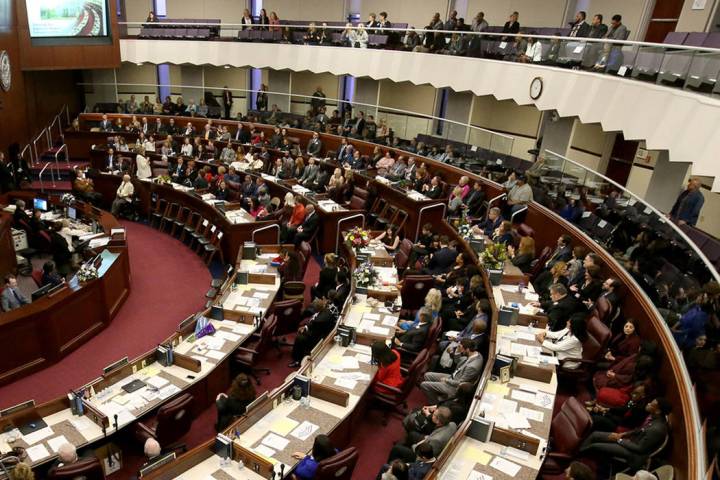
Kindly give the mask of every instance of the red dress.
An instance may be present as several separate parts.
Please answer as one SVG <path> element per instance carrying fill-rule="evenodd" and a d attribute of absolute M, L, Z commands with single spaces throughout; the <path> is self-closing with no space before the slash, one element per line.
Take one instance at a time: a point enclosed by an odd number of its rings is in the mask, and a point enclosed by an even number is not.
<path fill-rule="evenodd" d="M 381 383 L 392 387 L 399 388 L 402 386 L 404 380 L 401 373 L 401 366 L 400 355 L 397 351 L 393 349 L 392 352 L 395 356 L 395 361 L 387 366 L 381 366 L 376 374 L 373 387 L 374 391 L 381 393 L 390 393 L 388 390 L 377 384 Z"/>

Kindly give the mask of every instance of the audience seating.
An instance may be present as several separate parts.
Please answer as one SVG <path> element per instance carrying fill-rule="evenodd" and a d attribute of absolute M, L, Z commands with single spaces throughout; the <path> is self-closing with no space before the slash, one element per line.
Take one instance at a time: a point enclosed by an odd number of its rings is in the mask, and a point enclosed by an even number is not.
<path fill-rule="evenodd" d="M 102 466 L 97 458 L 83 458 L 74 463 L 51 469 L 48 475 L 48 480 L 74 480 L 80 478 L 84 480 L 105 480 L 105 475 Z"/>
<path fill-rule="evenodd" d="M 193 422 L 192 412 L 194 400 L 193 396 L 186 393 L 163 405 L 158 411 L 156 417 L 149 422 L 138 422 L 136 425 L 136 436 L 142 444 L 149 438 L 155 438 L 165 451 L 179 448 L 184 451 L 184 445 L 175 445 L 185 434 L 189 432 Z"/>
<path fill-rule="evenodd" d="M 246 372 L 255 379 L 257 385 L 261 385 L 261 381 L 258 375 L 260 373 L 270 374 L 270 369 L 264 368 L 259 368 L 254 366 L 257 361 L 258 357 L 264 353 L 272 343 L 272 339 L 275 333 L 277 324 L 277 317 L 271 316 L 265 320 L 260 333 L 253 333 L 241 346 L 237 348 L 234 358 L 236 363 L 243 367 Z"/>
<path fill-rule="evenodd" d="M 552 420 L 550 432 L 550 441 L 547 455 L 541 469 L 541 473 L 557 474 L 562 473 L 567 466 L 575 459 L 583 439 L 590 433 L 592 426 L 592 419 L 583 405 L 574 397 L 569 397 L 562 406 Z"/>

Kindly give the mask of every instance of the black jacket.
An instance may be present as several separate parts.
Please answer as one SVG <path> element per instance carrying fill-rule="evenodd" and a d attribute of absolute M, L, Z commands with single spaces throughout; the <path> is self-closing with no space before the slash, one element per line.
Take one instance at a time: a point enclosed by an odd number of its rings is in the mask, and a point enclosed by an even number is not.
<path fill-rule="evenodd" d="M 557 331 L 565 328 L 567 322 L 571 315 L 581 310 L 582 304 L 576 299 L 569 295 L 567 295 L 556 302 L 549 302 L 543 306 L 548 317 L 548 325 L 552 331 Z"/>
<path fill-rule="evenodd" d="M 418 352 L 423 348 L 429 331 L 430 323 L 426 323 L 424 324 L 418 324 L 418 326 L 407 331 L 399 336 L 398 338 L 402 344 L 402 348 L 412 352 Z"/>
<path fill-rule="evenodd" d="M 457 251 L 448 247 L 444 247 L 434 253 L 428 265 L 428 269 L 430 273 L 435 275 L 448 272 L 454 263 L 457 257 Z"/>

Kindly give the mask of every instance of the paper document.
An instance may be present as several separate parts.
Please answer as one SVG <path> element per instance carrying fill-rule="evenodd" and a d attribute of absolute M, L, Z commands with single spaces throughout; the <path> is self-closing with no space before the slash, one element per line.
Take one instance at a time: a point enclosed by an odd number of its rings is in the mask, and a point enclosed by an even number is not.
<path fill-rule="evenodd" d="M 365 313 L 363 316 L 364 319 L 376 321 L 374 320 L 380 320 L 380 315 L 376 313 Z"/>
<path fill-rule="evenodd" d="M 534 403 L 536 396 L 535 394 L 527 392 L 520 390 L 513 390 L 511 393 L 511 398 L 520 401 L 530 403 Z"/>
<path fill-rule="evenodd" d="M 370 364 L 371 362 L 372 357 L 369 355 L 362 354 L 359 354 L 355 355 L 355 357 L 358 361 L 363 363 Z"/>
<path fill-rule="evenodd" d="M 163 388 L 158 392 L 158 396 L 159 398 L 164 400 L 164 399 L 168 398 L 181 390 L 180 388 L 174 385 L 170 384 Z"/>
<path fill-rule="evenodd" d="M 386 336 L 390 333 L 388 328 L 373 326 L 369 328 L 370 333 L 371 333 L 382 336 Z"/>
<path fill-rule="evenodd" d="M 34 432 L 23 436 L 23 440 L 30 445 L 33 445 L 55 434 L 50 427 L 45 427 Z"/>
<path fill-rule="evenodd" d="M 343 356 L 341 359 L 340 365 L 345 369 L 359 369 L 359 362 L 355 357 L 351 357 Z"/>
<path fill-rule="evenodd" d="M 512 400 L 502 399 L 498 407 L 498 411 L 502 413 L 507 413 L 511 414 L 516 412 L 517 408 L 517 402 Z"/>
<path fill-rule="evenodd" d="M 474 470 L 472 471 L 471 471 L 467 478 L 467 480 L 493 480 L 493 477 L 489 475 Z"/>
<path fill-rule="evenodd" d="M 65 437 L 64 435 L 60 435 L 60 436 L 49 439 L 47 442 L 50 448 L 53 453 L 57 453 L 60 446 L 66 443 L 70 443 Z"/>
<path fill-rule="evenodd" d="M 222 360 L 224 357 L 226 355 L 222 352 L 215 350 L 208 350 L 205 354 L 206 357 L 217 360 Z"/>
<path fill-rule="evenodd" d="M 553 407 L 554 399 L 552 395 L 542 392 L 538 392 L 535 400 L 534 404 L 540 407 L 548 409 L 552 409 Z"/>
<path fill-rule="evenodd" d="M 503 415 L 507 421 L 507 425 L 512 429 L 521 429 L 530 428 L 531 426 L 527 419 L 523 416 L 518 413 L 503 413 Z"/>
<path fill-rule="evenodd" d="M 392 327 L 396 325 L 398 320 L 398 318 L 394 316 L 390 315 L 385 315 L 382 321 L 382 325 Z"/>
<path fill-rule="evenodd" d="M 25 451 L 27 455 L 33 463 L 43 459 L 51 455 L 43 443 L 35 446 L 28 448 Z"/>
<path fill-rule="evenodd" d="M 69 421 L 80 433 L 97 425 L 91 421 L 88 417 L 83 416 L 81 417 L 75 417 Z"/>
<path fill-rule="evenodd" d="M 153 377 L 146 378 L 145 383 L 154 387 L 158 389 L 162 388 L 170 382 L 165 378 L 158 376 L 153 376 Z"/>
<path fill-rule="evenodd" d="M 228 332 L 226 331 L 225 331 L 220 330 L 216 331 L 215 336 L 219 338 L 222 338 L 230 342 L 238 342 L 242 336 L 237 334 Z"/>
<path fill-rule="evenodd" d="M 272 431 L 283 437 L 287 436 L 293 429 L 297 427 L 299 423 L 291 418 L 283 417 L 276 420 L 271 424 L 270 429 Z"/>
<path fill-rule="evenodd" d="M 264 457 L 269 458 L 273 457 L 275 455 L 276 451 L 271 448 L 270 448 L 265 445 L 261 444 L 253 448 L 254 451 Z"/>
<path fill-rule="evenodd" d="M 357 384 L 357 381 L 340 378 L 339 378 L 335 380 L 335 385 L 344 388 L 351 390 L 354 389 Z"/>
<path fill-rule="evenodd" d="M 491 467 L 496 469 L 512 477 L 516 476 L 519 471 L 522 468 L 518 465 L 505 459 L 496 456 L 489 464 Z"/>
<path fill-rule="evenodd" d="M 524 407 L 520 407 L 519 412 L 520 414 L 529 419 L 539 422 L 543 422 L 544 417 L 544 413 L 539 411 L 534 410 Z"/>
<path fill-rule="evenodd" d="M 293 432 L 292 431 L 290 435 L 303 441 L 307 440 L 309 437 L 319 429 L 319 426 L 307 421 L 303 421 Z"/>
<path fill-rule="evenodd" d="M 248 324 L 238 323 L 237 325 L 233 327 L 233 332 L 240 335 L 246 335 L 253 331 L 253 326 Z"/>
<path fill-rule="evenodd" d="M 288 446 L 289 440 L 271 432 L 262 440 L 262 444 L 279 451 L 283 450 Z"/>
<path fill-rule="evenodd" d="M 269 293 L 261 292 L 255 292 L 253 295 L 254 298 L 261 299 L 266 299 L 269 297 Z"/>
<path fill-rule="evenodd" d="M 511 344 L 511 348 L 510 350 L 512 355 L 522 357 L 526 355 L 526 345 L 522 344 L 513 343 Z"/>

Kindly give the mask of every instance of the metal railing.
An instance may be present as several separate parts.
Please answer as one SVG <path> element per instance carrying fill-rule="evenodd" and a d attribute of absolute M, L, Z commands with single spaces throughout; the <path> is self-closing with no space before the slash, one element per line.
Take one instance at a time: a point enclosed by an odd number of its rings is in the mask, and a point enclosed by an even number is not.
<path fill-rule="evenodd" d="M 271 229 L 277 229 L 277 242 L 276 240 L 275 244 L 279 244 L 280 242 L 280 226 L 277 224 L 273 224 L 254 230 L 253 230 L 251 238 L 254 243 L 255 241 L 255 237 L 258 232 L 260 232 Z"/>
<path fill-rule="evenodd" d="M 356 214 L 340 219 L 337 224 L 336 240 L 335 253 L 338 254 L 339 250 L 340 241 L 342 230 L 341 225 L 344 223 L 359 217 L 362 219 L 362 228 L 365 228 L 365 214 Z"/>
<path fill-rule="evenodd" d="M 420 231 L 422 224 L 422 217 L 425 212 L 433 208 L 442 207 L 442 213 L 440 217 L 445 218 L 447 207 L 445 203 L 437 203 L 439 204 L 428 205 L 421 208 L 418 215 L 418 222 L 413 242 L 414 241 L 417 241 Z"/>
<path fill-rule="evenodd" d="M 709 47 L 633 41 L 622 39 L 575 37 L 562 35 L 570 29 L 559 27 L 536 27 L 544 33 L 552 32 L 554 34 L 537 34 L 524 27 L 523 33 L 482 32 L 426 29 L 428 28 L 374 28 L 371 33 L 373 37 L 394 36 L 393 49 L 403 48 L 414 51 L 505 60 L 584 69 L 595 72 L 652 81 L 662 85 L 678 87 L 704 93 L 720 95 L 720 49 Z M 318 44 L 305 42 L 303 35 L 312 25 L 299 23 L 284 25 L 255 24 L 249 30 L 280 29 L 280 38 L 249 40 L 282 43 Z M 145 22 L 121 22 L 126 26 L 140 33 L 141 27 L 149 25 L 153 27 L 210 27 L 231 33 L 219 39 L 237 39 L 238 33 L 247 31 L 246 25 L 232 23 L 214 24 L 188 24 L 168 22 L 149 24 Z M 349 32 L 357 32 L 361 27 L 354 25 L 350 27 L 333 25 L 323 26 L 319 23 L 313 26 L 327 35 L 328 40 L 319 45 L 332 46 L 348 46 Z M 537 58 L 528 58 L 528 39 L 541 42 Z M 373 48 L 383 48 L 385 43 L 376 41 L 369 44 Z M 701 44 L 711 34 L 698 33 Z M 418 37 L 418 49 L 408 38 Z M 710 44 L 720 43 L 714 36 Z M 677 39 L 684 41 L 683 33 Z"/>
<path fill-rule="evenodd" d="M 55 179 L 53 173 L 52 162 L 46 162 L 46 163 L 39 173 L 39 179 L 41 191 L 42 192 L 44 193 L 44 188 L 43 175 L 45 171 L 49 167 L 50 174 L 53 188 L 54 187 L 56 187 Z"/>

